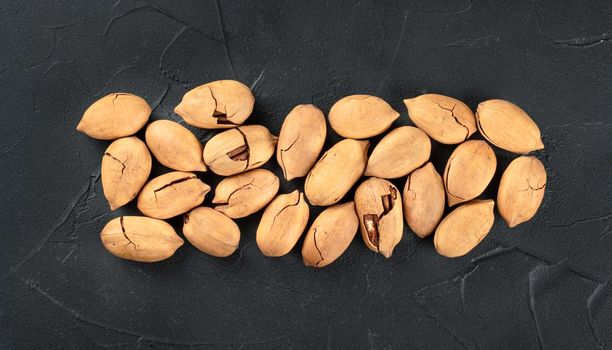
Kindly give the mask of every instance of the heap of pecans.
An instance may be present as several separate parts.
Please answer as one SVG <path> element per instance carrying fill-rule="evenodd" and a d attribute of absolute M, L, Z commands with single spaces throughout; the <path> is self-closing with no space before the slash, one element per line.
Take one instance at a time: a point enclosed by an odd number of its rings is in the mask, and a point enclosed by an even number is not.
<path fill-rule="evenodd" d="M 385 100 L 369 95 L 353 95 L 342 98 L 333 105 L 327 117 L 331 128 L 344 138 L 320 156 L 326 137 L 327 128 L 325 115 L 314 105 L 298 105 L 285 118 L 278 138 L 262 125 L 242 125 L 252 113 L 255 99 L 249 88 L 238 81 L 223 80 L 208 83 L 187 92 L 175 110 L 189 125 L 207 129 L 228 129 L 215 135 L 203 146 L 192 132 L 174 121 L 158 120 L 147 125 L 144 142 L 133 135 L 147 124 L 152 109 L 143 98 L 127 93 L 113 93 L 93 103 L 85 112 L 76 129 L 96 139 L 113 140 L 102 157 L 101 176 L 104 194 L 112 211 L 137 198 L 137 207 L 144 216 L 121 216 L 108 222 L 100 234 L 102 243 L 109 252 L 121 258 L 146 262 L 160 261 L 171 256 L 185 242 L 164 219 L 184 214 L 183 233 L 186 239 L 202 252 L 219 257 L 231 255 L 239 246 L 240 229 L 233 219 L 242 218 L 264 209 L 256 234 L 257 245 L 265 256 L 278 257 L 289 253 L 305 231 L 309 218 L 309 205 L 326 206 L 307 230 L 302 249 L 303 260 L 307 266 L 322 267 L 334 262 L 347 248 L 359 229 L 368 248 L 389 258 L 403 236 L 404 220 L 418 237 L 434 234 L 435 249 L 445 257 L 457 257 L 467 254 L 489 233 L 494 221 L 494 201 L 476 199 L 487 187 L 495 174 L 497 163 L 494 151 L 486 141 L 469 139 L 477 130 L 493 145 L 513 153 L 524 154 L 544 148 L 538 126 L 521 108 L 505 100 L 490 100 L 480 103 L 475 114 L 462 101 L 442 95 L 428 94 L 404 100 L 410 118 L 416 126 L 400 126 L 384 136 L 368 156 L 369 138 L 383 134 L 400 115 Z M 511 162 L 502 176 L 497 195 L 497 209 L 510 228 L 532 218 L 542 203 L 547 173 L 536 157 L 522 155 Z M 286 181 L 306 176 L 304 192 L 278 194 L 280 179 L 268 170 L 258 169 L 275 154 Z M 431 139 L 444 144 L 458 144 L 448 160 L 442 177 L 430 161 Z M 200 206 L 211 188 L 194 174 L 208 170 L 225 177 L 218 185 L 212 201 L 214 208 Z M 152 163 L 151 153 L 160 163 L 174 171 L 149 180 Z M 339 203 L 364 174 L 368 178 L 357 187 L 353 201 Z M 387 180 L 408 176 L 402 192 Z M 446 205 L 456 208 L 443 218 Z"/>

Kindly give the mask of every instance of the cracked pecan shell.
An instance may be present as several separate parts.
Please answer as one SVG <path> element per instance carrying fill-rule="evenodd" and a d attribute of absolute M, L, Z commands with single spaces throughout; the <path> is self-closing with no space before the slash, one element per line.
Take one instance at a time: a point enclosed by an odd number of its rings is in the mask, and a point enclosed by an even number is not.
<path fill-rule="evenodd" d="M 446 165 L 443 178 L 449 206 L 468 201 L 477 197 L 487 188 L 495 173 L 497 162 L 493 149 L 484 141 L 480 140 L 470 140 L 459 145 L 453 152 L 449 158 Z"/>
<path fill-rule="evenodd" d="M 429 235 L 433 232 L 443 216 L 446 201 L 443 180 L 430 161 L 424 166 L 414 171 L 408 177 L 403 192 L 403 211 L 406 222 L 413 232 L 418 236 L 423 238 Z"/>
<path fill-rule="evenodd" d="M 256 241 L 259 248 L 265 256 L 273 257 L 277 257 L 285 255 L 293 248 L 304 231 L 309 218 L 309 207 L 304 198 L 304 194 L 296 190 L 291 193 L 278 195 L 268 206 L 264 212 L 256 232 Z"/>
<path fill-rule="evenodd" d="M 340 257 L 349 246 L 356 234 L 359 225 L 359 221 L 355 209 L 354 201 L 346 203 L 334 205 L 327 208 L 317 216 L 306 234 L 302 248 L 302 255 L 305 266 L 321 268 L 330 264 Z"/>
<path fill-rule="evenodd" d="M 210 187 L 199 179 L 193 173 L 177 171 L 161 175 L 149 181 L 143 188 L 138 197 L 137 206 L 140 211 L 147 216 L 160 219 L 167 219 L 184 213 L 201 204 L 204 200 L 205 195 L 210 191 Z"/>
<path fill-rule="evenodd" d="M 128 93 L 112 93 L 97 100 L 84 112 L 83 116 L 76 129 L 95 139 L 108 140 L 113 140 L 122 137 L 133 135 L 145 125 L 149 118 L 152 111 L 148 103 L 141 97 Z"/>
<path fill-rule="evenodd" d="M 114 210 L 126 204 L 135 198 L 141 189 L 145 184 L 150 174 L 152 163 L 151 156 L 147 147 L 139 138 L 131 136 L 119 139 L 112 142 L 106 150 L 102 159 L 101 166 L 101 178 L 104 195 L 108 202 L 111 210 Z"/>
<path fill-rule="evenodd" d="M 161 220 L 139 216 L 122 216 L 111 220 L 105 226 L 100 233 L 100 237 L 103 245 L 110 253 L 118 257 L 125 259 L 143 262 L 154 262 L 166 259 L 172 256 L 178 248 L 182 246 L 184 242 L 176 233 L 172 226 Z"/>
<path fill-rule="evenodd" d="M 355 205 L 358 216 L 362 237 L 367 247 L 374 252 L 378 252 L 387 258 L 391 256 L 394 248 L 401 240 L 403 233 L 402 199 L 399 190 L 390 182 L 384 179 L 372 177 L 368 179 L 359 185 L 355 192 Z"/>
<path fill-rule="evenodd" d="M 242 124 L 251 115 L 254 105 L 255 99 L 249 87 L 237 81 L 231 80 L 219 80 L 196 87 L 185 94 L 180 104 L 175 107 L 175 112 L 179 115 L 189 124 L 201 128 L 210 129 L 231 128 Z"/>
<path fill-rule="evenodd" d="M 262 209 L 274 198 L 278 191 L 280 183 L 278 177 L 270 171 L 263 169 L 255 169 L 250 171 L 226 178 L 219 182 L 215 189 L 215 195 L 212 201 L 213 204 L 220 204 L 215 207 L 215 210 L 219 211 L 231 218 L 242 218 L 252 214 Z"/>
<path fill-rule="evenodd" d="M 497 196 L 497 203 L 498 211 L 509 227 L 514 227 L 521 223 L 529 220 L 535 215 L 541 204 L 544 196 L 547 178 L 546 171 L 543 165 L 537 158 L 530 156 L 522 156 L 512 161 L 502 175 Z"/>
<path fill-rule="evenodd" d="M 277 137 L 271 134 L 268 129 L 260 125 L 248 125 L 234 128 L 220 133 L 211 138 L 205 145 L 203 153 L 204 161 L 210 170 L 219 175 L 228 176 L 236 174 L 262 166 L 271 158 L 275 151 L 277 141 Z"/>
<path fill-rule="evenodd" d="M 448 144 L 458 144 L 468 139 L 477 129 L 475 117 L 470 108 L 462 102 L 454 98 L 437 94 L 425 94 L 414 98 L 404 100 L 410 119 L 421 129 L 433 139 L 441 143 Z"/>
<path fill-rule="evenodd" d="M 306 176 L 316 161 L 324 145 L 327 130 L 325 118 L 322 112 L 316 107 L 312 105 L 298 105 L 288 114 L 283 123 L 279 135 L 276 153 L 277 161 L 283 171 L 283 175 L 287 181 L 300 177 Z"/>

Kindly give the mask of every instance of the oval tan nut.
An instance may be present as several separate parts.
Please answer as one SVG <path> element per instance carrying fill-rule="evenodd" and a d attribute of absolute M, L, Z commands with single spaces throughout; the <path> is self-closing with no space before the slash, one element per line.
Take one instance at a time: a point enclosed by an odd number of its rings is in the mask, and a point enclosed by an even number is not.
<path fill-rule="evenodd" d="M 198 207 L 184 215 L 183 233 L 186 239 L 198 249 L 203 252 L 216 257 L 225 257 L 231 255 L 238 247 L 240 236 L 240 231 L 238 225 L 232 220 L 223 214 L 211 208 L 205 207 Z"/>
<path fill-rule="evenodd" d="M 224 179 L 216 186 L 215 193 L 212 203 L 218 204 L 215 209 L 234 219 L 246 217 L 264 208 L 276 195 L 279 189 L 279 178 L 270 171 L 263 169 L 255 169 L 247 172 L 232 176 Z"/>
<path fill-rule="evenodd" d="M 145 144 L 139 138 L 131 136 L 119 139 L 111 143 L 106 150 L 102 159 L 101 168 L 101 178 L 104 195 L 108 201 L 111 210 L 114 210 L 126 204 L 135 198 L 141 189 L 145 184 L 150 174 L 152 163 L 151 156 Z"/>
<path fill-rule="evenodd" d="M 84 112 L 83 116 L 76 129 L 95 139 L 110 140 L 132 135 L 142 128 L 148 120 L 152 110 L 146 101 L 140 97 L 129 93 L 113 93 L 103 97 L 95 102 Z"/>
<path fill-rule="evenodd" d="M 391 256 L 394 248 L 401 240 L 403 233 L 402 199 L 399 191 L 393 184 L 386 180 L 372 177 L 360 184 L 355 193 L 355 205 L 358 216 L 362 237 L 366 245 L 370 250 L 380 253 L 387 258 Z"/>
<path fill-rule="evenodd" d="M 340 257 L 349 246 L 356 234 L 359 223 L 355 210 L 354 202 L 347 202 L 349 203 L 340 204 L 329 207 L 319 214 L 311 226 L 307 233 L 303 244 L 302 251 L 303 261 L 306 266 L 317 267 L 323 267 L 330 264 Z"/>
<path fill-rule="evenodd" d="M 159 120 L 149 124 L 146 130 L 145 137 L 147 145 L 157 160 L 166 167 L 176 170 L 183 171 L 206 171 L 206 167 L 203 159 L 203 148 L 200 142 L 193 133 L 181 125 L 173 121 L 167 120 Z"/>
<path fill-rule="evenodd" d="M 403 211 L 406 222 L 413 232 L 418 236 L 423 238 L 429 235 L 433 232 L 443 216 L 445 207 L 445 192 L 443 182 L 441 177 L 435 169 L 430 161 L 424 166 L 414 171 L 408 177 L 403 192 Z"/>
<path fill-rule="evenodd" d="M 327 128 L 325 118 L 322 112 L 316 107 L 312 105 L 298 105 L 288 114 L 283 123 L 279 136 L 276 154 L 277 161 L 283 171 L 283 175 L 288 181 L 298 177 L 305 177 L 316 161 L 323 147 L 325 141 Z"/>
<path fill-rule="evenodd" d="M 367 166 L 363 175 L 390 179 L 404 176 L 421 166 L 430 158 L 431 144 L 429 137 L 421 130 L 415 127 L 407 126 L 403 126 L 395 129 L 390 132 L 377 144 L 369 158 Z"/>
<path fill-rule="evenodd" d="M 334 204 L 341 200 L 342 198 L 359 179 L 363 173 L 366 166 L 367 158 L 367 150 L 370 143 L 366 140 L 361 141 L 350 139 L 346 139 L 339 142 L 330 148 L 313 167 L 306 178 L 305 185 L 305 194 L 311 204 L 321 206 L 326 206 Z"/>
<path fill-rule="evenodd" d="M 336 102 L 330 110 L 328 116 L 330 124 L 333 130 L 340 135 L 346 138 L 362 139 L 372 137 L 380 134 L 387 130 L 400 114 L 396 111 L 385 101 L 379 97 L 367 95 L 351 95 L 343 98 Z"/>
<path fill-rule="evenodd" d="M 121 216 L 108 222 L 102 230 L 100 236 L 103 245 L 111 254 L 124 259 L 143 262 L 154 262 L 163 260 L 172 256 L 179 247 L 183 245 L 184 241 L 177 235 L 172 226 L 161 220 L 138 216 Z"/>
<path fill-rule="evenodd" d="M 189 124 L 198 127 L 207 129 L 230 128 L 240 125 L 251 115 L 254 105 L 255 99 L 250 89 L 245 85 L 237 81 L 231 80 L 218 80 L 196 87 L 185 94 L 180 104 L 175 107 L 175 112 L 179 115 Z"/>
<path fill-rule="evenodd" d="M 544 145 L 541 140 L 541 136 L 540 131 L 537 125 L 526 112 L 514 104 L 504 100 L 494 99 L 483 102 L 478 105 L 476 115 L 478 127 L 482 135 L 493 144 L 498 147 L 508 151 L 520 154 L 528 153 L 532 151 L 544 149 Z"/>
<path fill-rule="evenodd" d="M 436 230 L 434 237 L 434 245 L 439 254 L 446 257 L 457 257 L 465 255 L 478 245 L 489 232 L 494 222 L 494 215 L 493 210 L 494 204 L 494 200 L 473 200 L 456 208 L 443 219 Z"/>
<path fill-rule="evenodd" d="M 214 173 L 224 176 L 229 176 L 262 166 L 266 162 L 271 158 L 275 151 L 277 138 L 268 131 L 268 129 L 260 125 L 248 125 L 239 127 L 219 133 L 210 139 L 205 145 L 203 154 L 205 163 Z"/>
<path fill-rule="evenodd" d="M 201 204 L 204 200 L 205 195 L 210 191 L 210 187 L 197 178 L 195 174 L 187 172 L 177 172 L 166 173 L 149 181 L 143 188 L 138 198 L 137 206 L 140 211 L 147 216 L 160 219 L 167 219 L 184 213 Z"/>
<path fill-rule="evenodd" d="M 459 203 L 465 202 L 475 198 L 481 194 L 489 184 L 495 173 L 497 163 L 495 154 L 491 147 L 484 141 L 478 140 L 470 140 L 459 145 L 452 153 L 446 165 L 444 173 L 444 183 L 449 207 Z"/>
<path fill-rule="evenodd" d="M 509 227 L 514 227 L 521 223 L 530 220 L 536 213 L 542 202 L 546 185 L 547 178 L 546 171 L 543 165 L 537 158 L 533 157 L 522 156 L 512 161 L 504 172 L 501 179 L 497 199 L 497 206 L 500 214 Z"/>
<path fill-rule="evenodd" d="M 404 100 L 410 118 L 418 127 L 424 131 L 432 138 L 440 143 L 449 144 L 457 144 L 466 140 L 477 130 L 475 118 L 474 114 L 468 106 L 462 102 L 454 98 L 437 94 L 424 94 L 411 99 Z"/>
<path fill-rule="evenodd" d="M 256 241 L 259 248 L 264 255 L 271 257 L 277 257 L 285 255 L 293 248 L 304 231 L 309 217 L 309 208 L 304 199 L 304 195 L 296 189 L 293 193 L 278 195 L 268 206 L 264 212 L 256 232 Z"/>

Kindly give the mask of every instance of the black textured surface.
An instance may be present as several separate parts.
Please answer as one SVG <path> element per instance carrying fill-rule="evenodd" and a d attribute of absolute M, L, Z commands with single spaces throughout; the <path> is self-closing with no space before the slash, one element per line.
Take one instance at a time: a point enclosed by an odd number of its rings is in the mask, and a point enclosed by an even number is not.
<path fill-rule="evenodd" d="M 0 349 L 254 348 L 581 349 L 612 349 L 612 182 L 612 1 L 597 1 L 366 0 L 361 2 L 295 1 L 127 1 L 3 1 L 0 5 L 0 114 L 4 123 L 0 131 L 0 224 Z M 225 260 L 208 257 L 187 244 L 170 260 L 150 265 L 120 260 L 104 251 L 98 235 L 105 222 L 133 207 L 111 214 L 101 193 L 99 163 L 107 142 L 92 140 L 74 129 L 85 107 L 104 94 L 119 90 L 143 95 L 154 107 L 153 119 L 180 119 L 171 111 L 187 90 L 203 82 L 233 77 L 251 86 L 256 96 L 256 112 L 247 122 L 264 124 L 277 134 L 285 114 L 297 103 L 313 103 L 327 112 L 334 101 L 347 94 L 370 93 L 386 98 L 402 115 L 399 124 L 409 124 L 401 99 L 425 92 L 449 94 L 475 107 L 480 100 L 503 97 L 523 107 L 541 127 L 546 149 L 538 154 L 548 170 L 548 184 L 543 205 L 534 219 L 510 231 L 497 215 L 493 230 L 476 250 L 464 258 L 446 259 L 435 253 L 431 239 L 420 240 L 408 230 L 389 261 L 368 251 L 358 237 L 340 260 L 322 271 L 303 267 L 298 249 L 280 259 L 263 258 L 253 239 L 260 214 L 238 222 L 244 231 L 239 251 Z M 442 169 L 451 148 L 435 145 L 434 162 Z M 513 156 L 496 149 L 500 165 L 497 176 Z M 281 184 L 284 193 L 303 183 Z M 202 177 L 213 185 L 218 181 L 206 172 Z M 279 173 L 274 160 L 266 166 Z M 198 132 L 204 141 L 213 134 Z M 157 164 L 154 175 L 166 171 Z M 339 139 L 333 134 L 326 147 Z M 495 196 L 494 185 L 486 193 Z"/>

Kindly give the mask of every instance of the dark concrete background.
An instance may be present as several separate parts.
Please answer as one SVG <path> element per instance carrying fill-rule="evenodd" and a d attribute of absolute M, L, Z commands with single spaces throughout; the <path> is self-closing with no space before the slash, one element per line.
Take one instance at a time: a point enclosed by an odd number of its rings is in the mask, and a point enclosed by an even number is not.
<path fill-rule="evenodd" d="M 0 204 L 0 349 L 254 348 L 567 349 L 612 349 L 612 180 L 612 1 L 367 0 L 355 2 L 307 1 L 215 1 L 128 0 L 82 1 L 1 1 L 0 6 L 0 117 Z M 314 103 L 326 113 L 334 101 L 347 94 L 366 93 L 380 95 L 402 113 L 399 124 L 409 124 L 402 99 L 426 92 L 436 92 L 460 98 L 474 108 L 482 99 L 505 98 L 523 107 L 540 126 L 546 149 L 537 155 L 547 167 L 548 185 L 542 207 L 534 219 L 510 231 L 498 216 L 490 234 L 470 255 L 453 260 L 437 255 L 430 239 L 420 240 L 408 230 L 389 261 L 367 250 L 358 237 L 343 257 L 323 271 L 303 267 L 298 247 L 283 259 L 263 258 L 253 239 L 260 213 L 240 222 L 242 238 L 239 251 L 227 259 L 211 258 L 186 243 L 170 260 L 148 265 L 121 260 L 104 251 L 97 234 L 107 221 L 123 213 L 136 213 L 133 205 L 111 214 L 101 192 L 99 163 L 108 142 L 92 140 L 74 129 L 87 105 L 113 90 L 143 95 L 154 107 L 153 119 L 181 119 L 171 112 L 185 92 L 203 82 L 232 77 L 251 86 L 257 99 L 255 112 L 247 123 L 262 123 L 277 135 L 284 116 L 297 103 Z M 494 198 L 501 170 L 515 156 L 496 149 L 500 170 L 484 197 Z M 434 144 L 433 162 L 442 170 L 451 148 Z M 283 193 L 302 186 L 303 182 L 281 184 Z M 213 186 L 219 179 L 206 172 L 201 178 Z M 265 166 L 281 174 L 275 160 Z M 197 132 L 204 142 L 213 133 Z M 156 164 L 154 175 L 167 171 Z M 326 147 L 339 139 L 331 134 Z M 180 219 L 170 221 L 180 230 Z"/>

